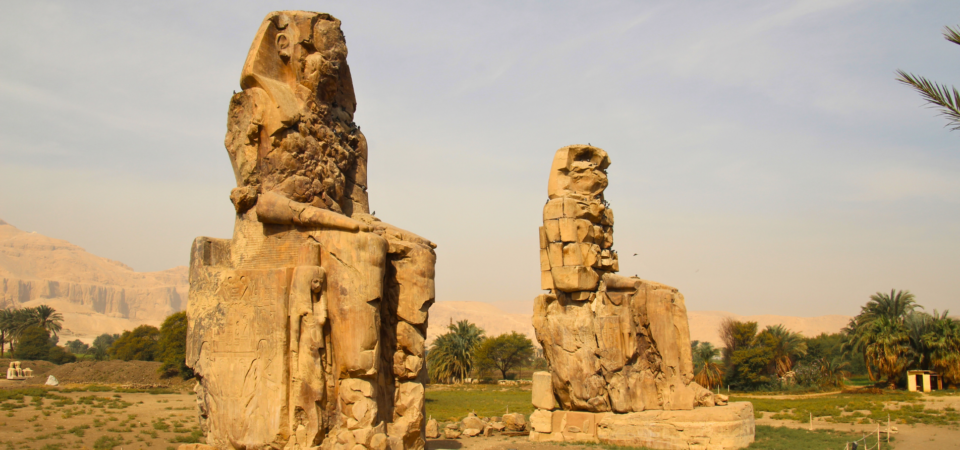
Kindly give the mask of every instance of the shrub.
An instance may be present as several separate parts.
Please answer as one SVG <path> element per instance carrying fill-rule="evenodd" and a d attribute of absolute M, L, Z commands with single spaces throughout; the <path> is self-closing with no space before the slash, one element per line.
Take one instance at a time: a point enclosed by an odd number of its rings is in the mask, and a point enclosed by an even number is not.
<path fill-rule="evenodd" d="M 154 361 L 159 353 L 158 342 L 160 335 L 160 330 L 155 327 L 148 325 L 142 325 L 131 331 L 125 331 L 110 347 L 108 351 L 112 358 L 128 361 L 133 360 Z"/>
<path fill-rule="evenodd" d="M 186 312 L 178 312 L 167 317 L 161 326 L 159 346 L 160 350 L 160 359 L 163 363 L 159 371 L 164 377 L 179 375 L 184 379 L 188 379 L 194 376 L 193 370 L 186 365 L 186 342 L 187 320 Z"/>

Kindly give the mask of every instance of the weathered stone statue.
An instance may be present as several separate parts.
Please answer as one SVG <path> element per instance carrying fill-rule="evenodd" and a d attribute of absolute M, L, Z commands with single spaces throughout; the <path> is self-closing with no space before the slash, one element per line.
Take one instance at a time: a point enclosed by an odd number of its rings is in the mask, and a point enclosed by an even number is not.
<path fill-rule="evenodd" d="M 256 34 L 241 74 L 241 90 L 230 101 L 225 145 L 238 183 L 229 196 L 236 209 L 234 237 L 227 240 L 202 237 L 195 240 L 191 253 L 187 361 L 197 374 L 198 402 L 207 443 L 220 449 L 287 449 L 424 448 L 424 343 L 428 309 L 434 300 L 435 245 L 423 238 L 387 224 L 370 215 L 367 197 L 367 143 L 353 119 L 356 103 L 340 21 L 327 14 L 298 11 L 269 13 Z"/>
<path fill-rule="evenodd" d="M 565 440 L 590 440 L 599 438 L 605 442 L 661 448 L 657 442 L 618 441 L 603 423 L 618 420 L 622 414 L 653 410 L 692 410 L 697 406 L 726 405 L 726 397 L 715 394 L 694 382 L 689 327 L 683 295 L 675 288 L 634 277 L 620 276 L 617 254 L 613 249 L 613 213 L 602 194 L 609 183 L 605 172 L 611 161 L 604 150 L 587 145 L 573 145 L 557 150 L 550 172 L 548 187 L 549 199 L 543 210 L 544 226 L 540 228 L 541 286 L 550 292 L 535 299 L 533 324 L 551 372 L 534 375 L 533 401 L 538 410 L 531 418 L 534 428 L 531 439 Z M 553 430 L 554 424 L 559 428 L 573 427 L 578 431 Z M 554 409 L 586 413 L 547 412 Z M 749 433 L 751 442 L 753 420 L 751 411 Z M 734 422 L 741 423 L 739 408 Z M 595 416 L 588 413 L 618 413 Z"/>

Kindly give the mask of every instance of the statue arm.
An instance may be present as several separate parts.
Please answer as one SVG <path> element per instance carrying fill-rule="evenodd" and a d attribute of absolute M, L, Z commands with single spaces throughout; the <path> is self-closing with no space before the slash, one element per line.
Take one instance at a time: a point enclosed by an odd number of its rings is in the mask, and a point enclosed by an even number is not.
<path fill-rule="evenodd" d="M 265 223 L 302 225 L 307 226 L 317 226 L 354 232 L 361 231 L 371 231 L 371 227 L 361 222 L 357 221 L 338 213 L 291 200 L 275 192 L 266 192 L 259 195 L 256 206 L 257 219 Z"/>

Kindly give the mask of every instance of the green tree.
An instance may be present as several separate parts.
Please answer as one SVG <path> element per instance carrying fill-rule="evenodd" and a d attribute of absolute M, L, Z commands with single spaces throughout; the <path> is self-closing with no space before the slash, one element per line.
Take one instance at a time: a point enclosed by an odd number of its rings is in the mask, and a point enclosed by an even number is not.
<path fill-rule="evenodd" d="M 57 336 L 59 332 L 62 329 L 63 315 L 47 305 L 40 305 L 34 308 L 35 324 L 49 331 L 52 336 Z"/>
<path fill-rule="evenodd" d="M 503 379 L 507 379 L 507 373 L 511 370 L 529 363 L 533 356 L 534 350 L 532 341 L 524 335 L 516 332 L 512 332 L 508 334 L 502 334 L 496 337 L 484 339 L 475 350 L 475 360 L 479 367 L 499 370 Z"/>
<path fill-rule="evenodd" d="M 158 370 L 165 377 L 179 375 L 184 379 L 188 379 L 194 376 L 193 370 L 186 365 L 187 312 L 178 312 L 167 317 L 160 328 L 159 355 L 163 364 Z"/>
<path fill-rule="evenodd" d="M 462 320 L 454 324 L 449 324 L 447 333 L 437 337 L 431 346 L 427 354 L 428 373 L 433 380 L 439 382 L 460 382 L 469 375 L 473 368 L 474 362 L 474 353 L 475 349 L 483 339 L 484 335 L 483 330 L 466 320 Z"/>
<path fill-rule="evenodd" d="M 819 370 L 821 378 L 821 386 L 842 388 L 846 379 L 850 374 L 847 370 L 849 363 L 839 358 L 830 359 L 823 357 L 817 361 L 817 366 Z"/>
<path fill-rule="evenodd" d="M 108 351 L 112 358 L 127 361 L 133 360 L 150 361 L 155 361 L 159 353 L 159 348 L 158 343 L 160 336 L 160 330 L 155 327 L 148 325 L 142 325 L 131 331 L 125 331 L 110 347 Z"/>
<path fill-rule="evenodd" d="M 897 70 L 898 76 L 896 80 L 913 88 L 933 107 L 939 110 L 941 115 L 946 117 L 952 130 L 960 130 L 960 93 L 956 88 L 943 85 L 937 83 L 901 70 Z M 943 29 L 943 36 L 948 41 L 960 45 L 960 32 L 948 26 Z"/>
<path fill-rule="evenodd" d="M 13 340 L 13 330 L 15 311 L 14 309 L 4 309 L 0 311 L 0 358 L 4 357 L 5 346 Z"/>
<path fill-rule="evenodd" d="M 807 352 L 807 347 L 803 336 L 798 333 L 790 331 L 781 324 L 768 326 L 761 334 L 768 336 L 773 354 L 773 362 L 775 366 L 776 374 L 781 377 L 792 369 L 795 362 Z"/>
<path fill-rule="evenodd" d="M 724 370 L 724 366 L 718 359 L 720 355 L 721 351 L 709 342 L 700 343 L 697 341 L 693 341 L 692 345 L 692 353 L 695 377 L 694 380 L 699 384 L 710 389 L 722 385 Z"/>
<path fill-rule="evenodd" d="M 25 360 L 46 360 L 52 346 L 50 339 L 50 335 L 48 331 L 41 327 L 34 325 L 23 330 L 20 336 L 18 345 L 13 353 L 14 358 Z"/>
<path fill-rule="evenodd" d="M 96 360 L 103 360 L 109 358 L 109 350 L 113 343 L 120 338 L 120 334 L 112 334 L 105 333 L 94 339 L 91 352 Z"/>
<path fill-rule="evenodd" d="M 732 356 L 735 351 L 741 348 L 745 348 L 751 346 L 756 335 L 758 326 L 757 322 L 740 322 L 726 317 L 721 323 L 719 332 L 721 339 L 724 343 L 724 347 L 722 351 L 723 359 L 728 368 L 732 362 Z"/>
<path fill-rule="evenodd" d="M 910 329 L 907 324 L 908 318 L 923 308 L 916 301 L 915 296 L 908 291 L 891 290 L 889 294 L 878 292 L 870 297 L 870 301 L 862 307 L 860 314 L 854 317 L 843 331 L 844 337 L 843 351 L 861 354 L 868 375 L 872 381 L 894 384 L 901 378 L 905 369 L 918 357 L 922 360 L 922 354 L 918 355 L 911 344 Z"/>
<path fill-rule="evenodd" d="M 960 383 L 960 321 L 948 317 L 948 312 L 944 311 L 941 316 L 934 310 L 929 331 L 922 338 L 925 345 L 929 350 L 929 357 L 932 367 L 954 383 Z"/>
<path fill-rule="evenodd" d="M 91 352 L 91 347 L 78 339 L 77 340 L 69 341 L 64 345 L 71 353 L 78 354 L 87 354 Z"/>

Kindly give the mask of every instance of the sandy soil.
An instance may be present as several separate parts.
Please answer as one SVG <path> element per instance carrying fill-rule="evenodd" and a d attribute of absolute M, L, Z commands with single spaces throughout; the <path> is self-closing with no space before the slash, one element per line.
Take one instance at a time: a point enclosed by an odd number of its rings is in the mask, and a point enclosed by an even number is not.
<path fill-rule="evenodd" d="M 22 366 L 34 369 L 34 376 L 23 383 L 32 385 L 44 384 L 49 375 L 53 375 L 60 383 L 78 383 L 121 384 L 128 387 L 145 388 L 160 386 L 178 388 L 192 388 L 193 381 L 185 382 L 178 377 L 166 378 L 161 378 L 157 370 L 163 365 L 159 362 L 111 360 L 107 361 L 85 361 L 66 364 L 58 366 L 45 361 L 22 361 Z M 0 367 L 5 368 L 9 366 L 9 359 L 0 359 Z"/>
<path fill-rule="evenodd" d="M 194 395 L 186 393 L 166 394 L 95 392 L 75 392 L 59 394 L 73 400 L 76 404 L 56 407 L 52 399 L 43 399 L 41 410 L 36 407 L 31 397 L 25 397 L 26 408 L 0 411 L 0 443 L 10 449 L 93 449 L 95 442 L 103 436 L 114 437 L 120 436 L 121 447 L 125 449 L 156 449 L 163 450 L 177 447 L 180 443 L 173 443 L 176 436 L 186 436 L 199 427 Z M 80 404 L 81 397 L 98 397 L 93 404 Z M 2 380 L 0 387 L 10 387 L 14 382 Z M 108 404 L 104 409 L 95 406 Z M 76 415 L 71 413 L 83 411 Z"/>
<path fill-rule="evenodd" d="M 123 449 L 171 450 L 179 446 L 176 437 L 185 437 L 198 428 L 195 398 L 189 389 L 181 389 L 178 393 L 166 394 L 98 392 L 76 392 L 59 394 L 74 400 L 72 405 L 57 406 L 53 399 L 44 399 L 39 408 L 29 396 L 25 398 L 26 407 L 9 410 L 0 410 L 0 445 L 12 449 L 93 449 L 95 442 L 103 436 L 118 437 Z M 905 425 L 901 423 L 894 434 L 893 448 L 897 450 L 960 449 L 960 426 Z M 496 436 L 488 438 L 465 438 L 454 440 L 438 439 L 428 440 L 427 450 L 451 449 L 478 450 L 510 449 L 523 450 L 576 450 L 597 449 L 595 445 L 532 443 L 525 437 Z M 813 429 L 827 429 L 860 434 L 877 433 L 877 425 L 827 423 L 821 420 L 814 420 Z M 960 410 L 960 397 L 926 397 L 927 408 L 943 409 L 949 406 Z M 781 426 L 800 429 L 809 429 L 810 424 L 764 418 L 756 421 L 758 425 Z M 0 389 L 27 386 L 21 382 L 0 380 Z M 82 399 L 94 396 L 96 401 L 84 404 Z M 82 429 L 81 436 L 70 430 Z"/>

